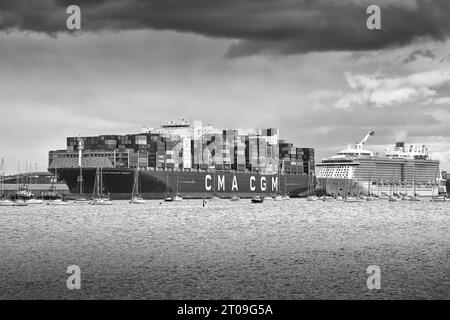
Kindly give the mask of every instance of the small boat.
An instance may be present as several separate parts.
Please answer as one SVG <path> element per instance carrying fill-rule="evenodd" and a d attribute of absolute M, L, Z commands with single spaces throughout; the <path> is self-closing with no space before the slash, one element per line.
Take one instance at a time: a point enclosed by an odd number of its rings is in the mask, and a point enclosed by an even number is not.
<path fill-rule="evenodd" d="M 422 201 L 421 197 L 419 195 L 415 195 L 411 197 L 410 200 L 411 201 L 417 202 Z"/>
<path fill-rule="evenodd" d="M 433 198 L 429 201 L 434 202 L 446 202 L 446 196 L 444 195 L 440 195 L 432 197 Z"/>
<path fill-rule="evenodd" d="M 91 201 L 91 205 L 111 205 L 113 204 L 113 200 L 112 202 L 109 198 L 96 198 Z"/>
<path fill-rule="evenodd" d="M 345 200 L 345 202 L 354 202 L 354 203 L 358 202 L 362 202 L 366 201 L 365 199 L 358 197 L 346 197 Z"/>
<path fill-rule="evenodd" d="M 390 202 L 395 202 L 402 201 L 402 199 L 400 197 L 396 196 L 390 196 L 389 199 Z"/>
<path fill-rule="evenodd" d="M 175 200 L 171 197 L 169 196 L 165 198 L 164 201 L 167 202 L 171 202 Z"/>
<path fill-rule="evenodd" d="M 285 195 L 282 197 L 284 201 L 289 200 L 290 200 L 290 196 L 289 195 Z"/>
<path fill-rule="evenodd" d="M 263 203 L 264 199 L 264 197 L 258 196 L 254 196 L 251 200 L 252 203 Z"/>
<path fill-rule="evenodd" d="M 231 197 L 230 200 L 231 201 L 239 201 L 240 199 L 240 197 L 235 195 Z"/>
<path fill-rule="evenodd" d="M 109 195 L 107 198 L 103 193 L 103 170 L 98 167 L 97 166 L 96 173 L 96 174 L 94 182 L 93 197 L 91 202 L 89 203 L 92 205 L 111 205 L 114 203 L 110 200 Z"/>
<path fill-rule="evenodd" d="M 67 205 L 70 203 L 61 199 L 54 199 L 56 200 L 51 200 L 47 202 L 47 205 L 56 205 L 54 206 L 61 205 Z"/>
<path fill-rule="evenodd" d="M 275 201 L 283 201 L 284 200 L 282 196 L 280 195 L 276 195 L 275 198 L 272 199 Z"/>
<path fill-rule="evenodd" d="M 319 199 L 319 197 L 312 195 L 313 196 L 309 196 L 305 199 L 308 201 L 318 201 Z"/>
<path fill-rule="evenodd" d="M 274 201 L 274 198 L 269 195 L 265 195 L 267 196 L 264 196 L 264 200 L 267 201 Z"/>
<path fill-rule="evenodd" d="M 377 197 L 373 196 L 367 196 L 366 199 L 366 201 L 376 201 L 379 199 Z"/>
<path fill-rule="evenodd" d="M 389 195 L 388 195 L 385 193 L 381 193 L 381 194 L 378 198 L 381 200 L 387 200 L 389 199 Z"/>
<path fill-rule="evenodd" d="M 44 200 L 32 198 L 28 200 L 27 199 L 27 203 L 30 205 L 34 205 L 41 204 L 45 203 L 42 201 Z"/>
<path fill-rule="evenodd" d="M 0 202 L 0 206 L 12 206 L 14 205 L 13 201 L 6 199 L 1 199 Z"/>
<path fill-rule="evenodd" d="M 173 201 L 182 201 L 183 199 L 180 194 L 179 191 L 179 183 L 178 176 L 178 172 L 177 170 L 176 177 L 176 193 L 174 197 L 173 196 Z"/>
<path fill-rule="evenodd" d="M 336 196 L 335 200 L 336 198 L 336 201 L 342 201 L 345 199 L 341 196 Z"/>
<path fill-rule="evenodd" d="M 146 202 L 140 194 L 139 191 L 140 187 L 139 180 L 139 164 L 136 168 L 134 176 L 134 181 L 132 191 L 132 196 L 130 200 L 130 204 L 146 204 Z"/>
<path fill-rule="evenodd" d="M 142 197 L 138 196 L 134 196 L 130 201 L 131 204 L 146 204 L 146 199 L 145 201 Z"/>
<path fill-rule="evenodd" d="M 13 206 L 28 206 L 28 203 L 24 200 L 19 199 L 13 202 Z"/>
<path fill-rule="evenodd" d="M 74 203 L 79 204 L 88 204 L 92 201 L 84 197 L 80 197 L 76 199 L 75 198 Z"/>
<path fill-rule="evenodd" d="M 323 202 L 333 202 L 337 200 L 333 197 L 331 196 L 324 196 L 323 198 Z"/>

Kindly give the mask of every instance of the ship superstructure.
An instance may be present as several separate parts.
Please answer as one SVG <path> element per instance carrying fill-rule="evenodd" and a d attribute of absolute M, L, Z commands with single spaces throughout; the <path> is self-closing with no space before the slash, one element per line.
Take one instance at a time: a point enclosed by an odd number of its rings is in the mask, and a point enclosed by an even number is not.
<path fill-rule="evenodd" d="M 223 196 L 244 195 L 250 196 L 255 193 L 264 193 L 275 194 L 286 191 L 293 196 L 308 190 L 315 181 L 315 173 L 314 148 L 296 148 L 293 144 L 279 139 L 279 129 L 274 128 L 262 129 L 217 129 L 198 121 L 191 122 L 184 119 L 162 122 L 159 128 L 143 128 L 141 133 L 121 135 L 105 135 L 86 137 L 67 137 L 67 150 L 49 151 L 49 169 L 52 173 L 56 168 L 60 178 L 66 182 L 70 190 L 75 193 L 81 189 L 86 193 L 92 192 L 96 168 L 103 168 L 105 187 L 113 198 L 128 198 L 132 191 L 136 168 L 140 168 L 139 173 L 139 180 L 142 186 L 142 196 L 149 198 L 164 198 L 166 194 L 178 190 L 185 197 L 201 197 L 207 194 L 219 194 Z M 83 188 L 79 186 L 81 180 Z"/>
<path fill-rule="evenodd" d="M 317 177 L 320 185 L 328 194 L 344 196 L 366 194 L 364 195 L 391 194 L 417 195 L 424 196 L 435 196 L 441 193 L 446 193 L 445 181 L 441 177 L 438 160 L 434 160 L 429 157 L 429 151 L 427 146 L 407 145 L 403 142 L 397 142 L 393 149 L 385 148 L 385 156 L 380 156 L 366 149 L 365 145 L 370 136 L 375 135 L 374 131 L 370 131 L 362 141 L 338 152 L 337 154 L 323 160 L 317 164 L 318 170 Z"/>

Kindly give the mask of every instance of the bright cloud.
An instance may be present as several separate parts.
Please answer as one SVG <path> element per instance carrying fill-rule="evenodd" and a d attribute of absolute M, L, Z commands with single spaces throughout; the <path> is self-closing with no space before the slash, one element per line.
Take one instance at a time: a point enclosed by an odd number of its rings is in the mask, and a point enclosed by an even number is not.
<path fill-rule="evenodd" d="M 442 98 L 438 98 L 433 101 L 433 103 L 441 105 L 450 105 L 450 97 L 440 97 Z"/>
<path fill-rule="evenodd" d="M 438 101 L 443 104 L 447 100 L 441 100 L 438 97 L 437 89 L 450 82 L 450 71 L 446 70 L 434 70 L 430 71 L 417 73 L 402 77 L 389 78 L 378 75 L 355 75 L 351 73 L 344 73 L 348 86 L 353 90 L 343 95 L 333 106 L 339 109 L 348 108 L 352 106 L 363 106 L 384 107 L 411 102 Z M 429 100 L 435 97 L 435 100 Z"/>

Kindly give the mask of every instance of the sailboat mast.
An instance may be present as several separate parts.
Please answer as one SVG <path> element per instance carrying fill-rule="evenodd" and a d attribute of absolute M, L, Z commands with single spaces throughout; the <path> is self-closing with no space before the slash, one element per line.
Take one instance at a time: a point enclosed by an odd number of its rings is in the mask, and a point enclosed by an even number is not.
<path fill-rule="evenodd" d="M 99 171 L 99 167 L 97 167 L 96 170 L 94 183 L 93 194 L 93 196 L 94 200 L 97 195 L 98 191 L 97 192 L 98 188 L 98 183 Z"/>
<path fill-rule="evenodd" d="M 281 193 L 280 186 L 280 170 L 278 167 L 277 174 L 277 194 L 280 194 Z"/>
<path fill-rule="evenodd" d="M 1 194 L 0 196 L 3 197 L 4 195 L 4 161 L 3 157 L 1 161 L 0 174 L 0 178 L 1 190 Z"/>
<path fill-rule="evenodd" d="M 78 139 L 78 149 L 79 167 L 80 171 L 79 176 L 79 187 L 80 197 L 84 196 L 83 195 L 83 184 L 82 165 L 82 155 L 84 147 L 84 142 L 82 138 L 80 136 Z"/>
<path fill-rule="evenodd" d="M 408 169 L 407 171 L 408 167 L 407 169 L 408 164 L 406 160 L 405 165 L 405 170 L 404 185 L 404 191 L 405 195 L 407 195 L 407 191 L 408 175 Z"/>
<path fill-rule="evenodd" d="M 176 182 L 176 193 L 178 194 L 179 193 L 178 184 L 178 172 L 177 170 L 176 179 L 177 179 Z"/>
<path fill-rule="evenodd" d="M 138 158 L 136 170 L 135 177 L 135 184 L 134 188 L 137 196 L 139 194 L 138 177 L 139 176 L 140 162 L 140 156 L 139 151 L 137 152 Z"/>
<path fill-rule="evenodd" d="M 134 174 L 134 178 L 132 192 L 132 199 L 139 194 L 138 184 L 139 166 L 139 151 L 138 154 L 138 162 L 136 166 Z"/>
<path fill-rule="evenodd" d="M 166 194 L 165 195 L 167 199 L 168 191 L 168 175 L 166 172 Z"/>
<path fill-rule="evenodd" d="M 103 167 L 101 167 L 100 170 L 100 194 L 102 197 L 104 193 L 103 180 Z"/>
<path fill-rule="evenodd" d="M 344 198 L 347 198 L 348 193 L 347 188 L 347 179 L 348 181 L 347 177 L 344 181 Z"/>
<path fill-rule="evenodd" d="M 20 162 L 18 162 L 17 166 L 17 170 L 16 183 L 16 187 L 18 193 L 19 190 L 19 178 L 20 166 Z"/>

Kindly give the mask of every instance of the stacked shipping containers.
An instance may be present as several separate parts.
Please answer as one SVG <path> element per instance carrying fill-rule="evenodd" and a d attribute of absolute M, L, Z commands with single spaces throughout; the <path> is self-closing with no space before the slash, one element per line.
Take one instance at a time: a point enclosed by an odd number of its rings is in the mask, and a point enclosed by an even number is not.
<path fill-rule="evenodd" d="M 289 174 L 301 174 L 305 173 L 314 174 L 314 149 L 308 148 L 295 148 L 293 144 L 278 139 L 280 130 L 273 128 L 243 132 L 233 129 L 213 132 L 190 137 L 172 134 L 148 132 L 140 134 L 124 135 L 105 135 L 93 137 L 84 137 L 84 149 L 94 156 L 97 151 L 99 156 L 104 152 L 116 167 L 147 167 L 176 170 L 181 169 L 208 170 L 211 166 L 218 170 L 248 171 L 266 174 L 275 174 L 279 172 Z M 67 153 L 77 153 L 78 137 L 68 137 L 67 142 Z M 109 156 L 112 152 L 113 156 Z"/>

